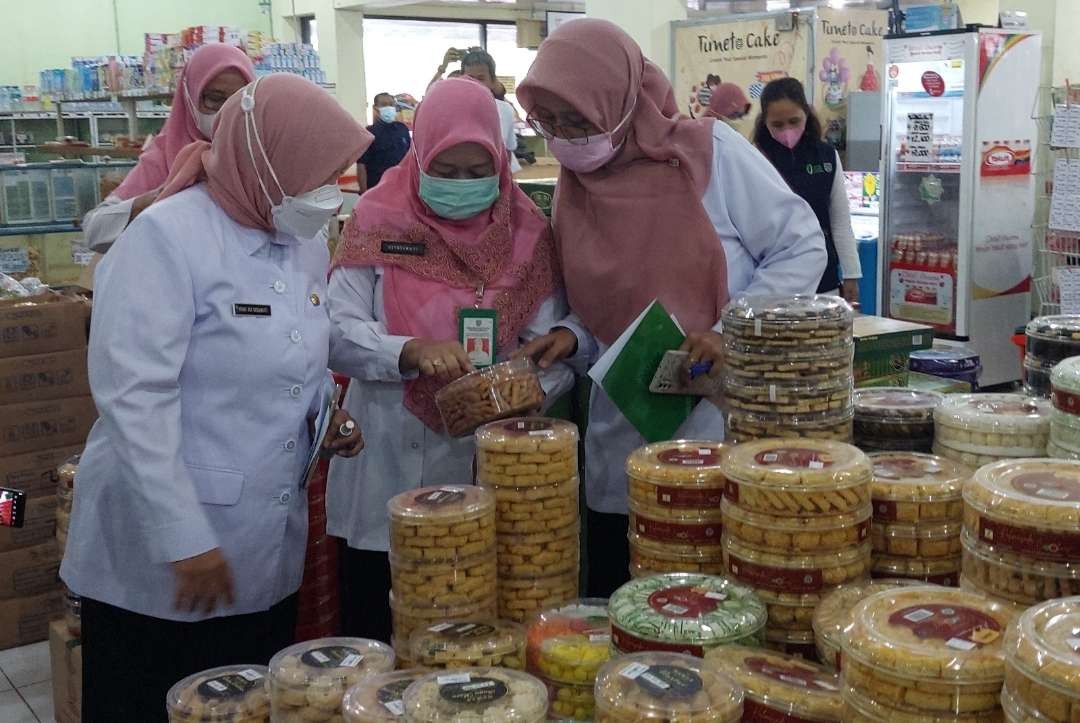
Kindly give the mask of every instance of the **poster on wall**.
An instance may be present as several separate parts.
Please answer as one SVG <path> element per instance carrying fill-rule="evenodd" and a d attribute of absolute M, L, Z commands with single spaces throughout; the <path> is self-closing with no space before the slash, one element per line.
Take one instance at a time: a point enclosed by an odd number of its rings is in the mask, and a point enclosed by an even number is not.
<path fill-rule="evenodd" d="M 806 17 L 801 17 L 792 30 L 779 30 L 776 19 L 790 17 L 784 15 L 745 20 L 721 21 L 674 26 L 675 73 L 674 84 L 677 102 L 684 113 L 700 116 L 707 107 L 713 89 L 723 82 L 731 82 L 740 86 L 755 106 L 747 116 L 736 122 L 735 127 L 749 137 L 758 109 L 757 102 L 765 85 L 773 79 L 792 76 L 806 83 L 809 63 L 810 31 Z"/>
<path fill-rule="evenodd" d="M 846 129 L 848 98 L 850 93 L 855 91 L 872 92 L 881 90 L 881 80 L 878 69 L 882 63 L 883 45 L 882 40 L 888 29 L 888 11 L 820 8 L 817 12 L 815 31 L 815 59 L 813 74 L 815 105 L 830 143 L 842 151 L 846 145 Z"/>

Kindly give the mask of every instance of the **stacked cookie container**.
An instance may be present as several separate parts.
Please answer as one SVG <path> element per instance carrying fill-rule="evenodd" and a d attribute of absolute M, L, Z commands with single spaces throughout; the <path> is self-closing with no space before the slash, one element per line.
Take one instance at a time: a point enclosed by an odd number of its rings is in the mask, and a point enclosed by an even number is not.
<path fill-rule="evenodd" d="M 724 393 L 727 410 L 728 438 L 735 442 L 778 437 L 804 437 L 849 442 L 852 438 L 853 344 L 851 307 L 839 297 L 807 295 L 803 296 L 745 296 L 732 301 L 722 312 L 725 344 Z"/>
<path fill-rule="evenodd" d="M 611 638 L 606 599 L 586 599 L 568 603 L 542 612 L 531 623 L 528 630 L 527 670 L 543 681 L 549 690 L 551 712 L 561 720 L 590 721 L 594 715 L 594 684 L 598 670 L 610 658 Z"/>
<path fill-rule="evenodd" d="M 867 452 L 890 451 L 931 452 L 934 440 L 934 411 L 944 400 L 944 395 L 934 392 L 917 390 L 900 387 L 883 387 L 856 390 L 854 394 L 854 427 L 855 445 Z"/>
<path fill-rule="evenodd" d="M 1006 458 L 1040 457 L 1046 454 L 1050 422 L 1050 406 L 1048 402 L 1018 394 L 963 394 L 947 396 L 945 400 L 934 412 L 935 432 L 934 453 L 974 468 Z"/>
<path fill-rule="evenodd" d="M 576 426 L 568 422 L 541 418 L 518 418 L 488 424 L 476 431 L 478 484 L 495 497 L 499 582 L 498 609 L 500 618 L 523 622 L 540 610 L 575 599 L 578 595 L 580 552 L 580 525 L 578 501 L 578 432 Z"/>
<path fill-rule="evenodd" d="M 1047 450 L 1049 456 L 1064 459 L 1080 459 L 1080 357 L 1072 357 L 1061 362 L 1055 367 L 1051 375 L 1051 400 L 1053 407 L 1051 412 L 1050 435 Z"/>
<path fill-rule="evenodd" d="M 1036 396 L 1049 397 L 1051 390 L 1052 372 L 1059 363 L 1072 356 L 1080 355 L 1080 316 L 1061 315 L 1040 317 L 1029 322 L 1026 328 L 1026 350 L 1024 358 L 1023 374 L 1025 391 Z"/>
<path fill-rule="evenodd" d="M 1077 653 L 1077 633 L 1080 629 L 1080 597 L 1071 597 L 1052 600 L 1026 610 L 1009 629 L 1005 641 L 1006 673 L 1002 701 L 1008 723 L 1021 723 L 1049 721 L 1080 721 L 1080 657 Z"/>

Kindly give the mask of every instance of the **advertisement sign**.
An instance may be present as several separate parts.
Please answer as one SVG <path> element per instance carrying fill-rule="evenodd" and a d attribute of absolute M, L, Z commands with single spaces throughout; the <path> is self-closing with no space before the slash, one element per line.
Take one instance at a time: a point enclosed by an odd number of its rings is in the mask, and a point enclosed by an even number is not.
<path fill-rule="evenodd" d="M 883 38 L 888 29 L 888 11 L 870 10 L 819 8 L 815 30 L 814 102 L 829 141 L 841 149 L 845 144 L 848 94 L 854 91 L 873 92 L 881 90 L 879 70 L 883 63 Z"/>

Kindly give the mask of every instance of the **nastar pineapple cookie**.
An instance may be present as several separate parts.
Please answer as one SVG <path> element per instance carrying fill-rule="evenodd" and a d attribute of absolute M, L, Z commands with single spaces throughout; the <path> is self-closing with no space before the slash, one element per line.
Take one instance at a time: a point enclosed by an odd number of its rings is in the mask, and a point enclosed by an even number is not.
<path fill-rule="evenodd" d="M 759 721 L 778 721 L 789 720 L 823 722 L 840 722 L 843 706 L 838 675 L 822 666 L 792 655 L 740 646 L 733 646 L 712 651 L 706 658 L 707 667 L 720 671 L 737 682 L 745 690 L 744 720 Z"/>
<path fill-rule="evenodd" d="M 874 471 L 871 489 L 875 522 L 892 523 L 955 522 L 962 519 L 962 489 L 965 482 L 971 478 L 972 470 L 953 461 L 933 455 L 910 452 L 882 452 L 868 455 Z"/>
<path fill-rule="evenodd" d="M 390 647 L 376 641 L 353 638 L 326 638 L 296 644 L 277 653 L 270 661 L 270 682 L 273 720 L 289 720 L 290 716 L 303 721 L 331 721 L 341 714 L 342 700 L 347 690 L 365 678 L 386 673 L 394 669 L 395 655 Z"/>
<path fill-rule="evenodd" d="M 264 666 L 254 665 L 235 665 L 216 668 L 191 675 L 175 684 L 167 694 L 166 703 L 170 723 L 269 723 L 270 717 L 269 669 Z"/>
<path fill-rule="evenodd" d="M 403 695 L 408 686 L 430 672 L 426 669 L 413 668 L 384 674 L 363 680 L 348 691 L 343 699 L 342 710 L 345 723 L 393 723 L 402 719 L 404 715 Z"/>
<path fill-rule="evenodd" d="M 841 670 L 841 645 L 845 631 L 851 626 L 853 609 L 857 603 L 876 593 L 901 587 L 923 584 L 917 581 L 898 579 L 883 579 L 879 580 L 850 583 L 842 586 L 825 596 L 814 611 L 812 622 L 818 658 L 826 665 L 836 670 Z"/>
<path fill-rule="evenodd" d="M 475 437 L 477 452 L 477 478 L 479 483 L 501 487 L 534 487 L 567 481 L 578 475 L 578 450 L 579 434 L 576 426 L 569 422 L 545 418 L 515 418 L 487 424 L 476 431 Z"/>
<path fill-rule="evenodd" d="M 1080 596 L 1052 600 L 1030 608 L 1023 613 L 1009 629 L 1005 641 L 1006 673 L 1006 686 L 1019 705 L 1048 720 L 1075 723 L 1080 721 L 1080 622 Z"/>
<path fill-rule="evenodd" d="M 404 693 L 405 719 L 407 723 L 539 723 L 545 720 L 548 706 L 548 693 L 542 682 L 526 673 L 503 668 L 475 668 L 461 671 L 442 671 L 428 674 L 414 682 Z"/>
<path fill-rule="evenodd" d="M 453 669 L 475 667 L 499 667 L 524 669 L 525 629 L 516 623 L 491 619 L 475 619 L 442 622 L 414 632 L 409 643 L 410 654 L 409 659 L 418 665 L 430 668 Z"/>
<path fill-rule="evenodd" d="M 599 671 L 595 688 L 596 723 L 650 723 L 658 721 L 677 721 L 681 723 L 734 723 L 743 719 L 743 691 L 733 680 L 699 658 L 667 652 L 642 652 L 613 659 Z"/>

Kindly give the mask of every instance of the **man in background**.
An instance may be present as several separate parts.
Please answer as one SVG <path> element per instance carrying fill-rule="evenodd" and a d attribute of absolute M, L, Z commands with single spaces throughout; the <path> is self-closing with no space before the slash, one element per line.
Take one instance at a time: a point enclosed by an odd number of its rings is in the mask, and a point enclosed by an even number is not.
<path fill-rule="evenodd" d="M 505 98 L 505 89 L 503 89 L 503 98 L 499 98 L 499 90 L 503 85 L 496 80 L 496 68 L 494 58 L 483 49 L 472 48 L 461 57 L 461 69 L 465 76 L 472 78 L 489 89 L 495 97 L 499 113 L 501 130 L 505 146 L 509 152 L 511 170 L 514 174 L 522 169 L 515 154 L 518 146 L 515 124 L 515 109 Z"/>
<path fill-rule="evenodd" d="M 395 98 L 390 93 L 378 93 L 374 99 L 374 123 L 366 128 L 376 137 L 374 141 L 359 160 L 357 166 L 359 188 L 361 193 L 377 185 L 386 171 L 395 166 L 404 158 L 411 145 L 410 133 L 408 127 L 397 120 L 397 108 Z"/>

